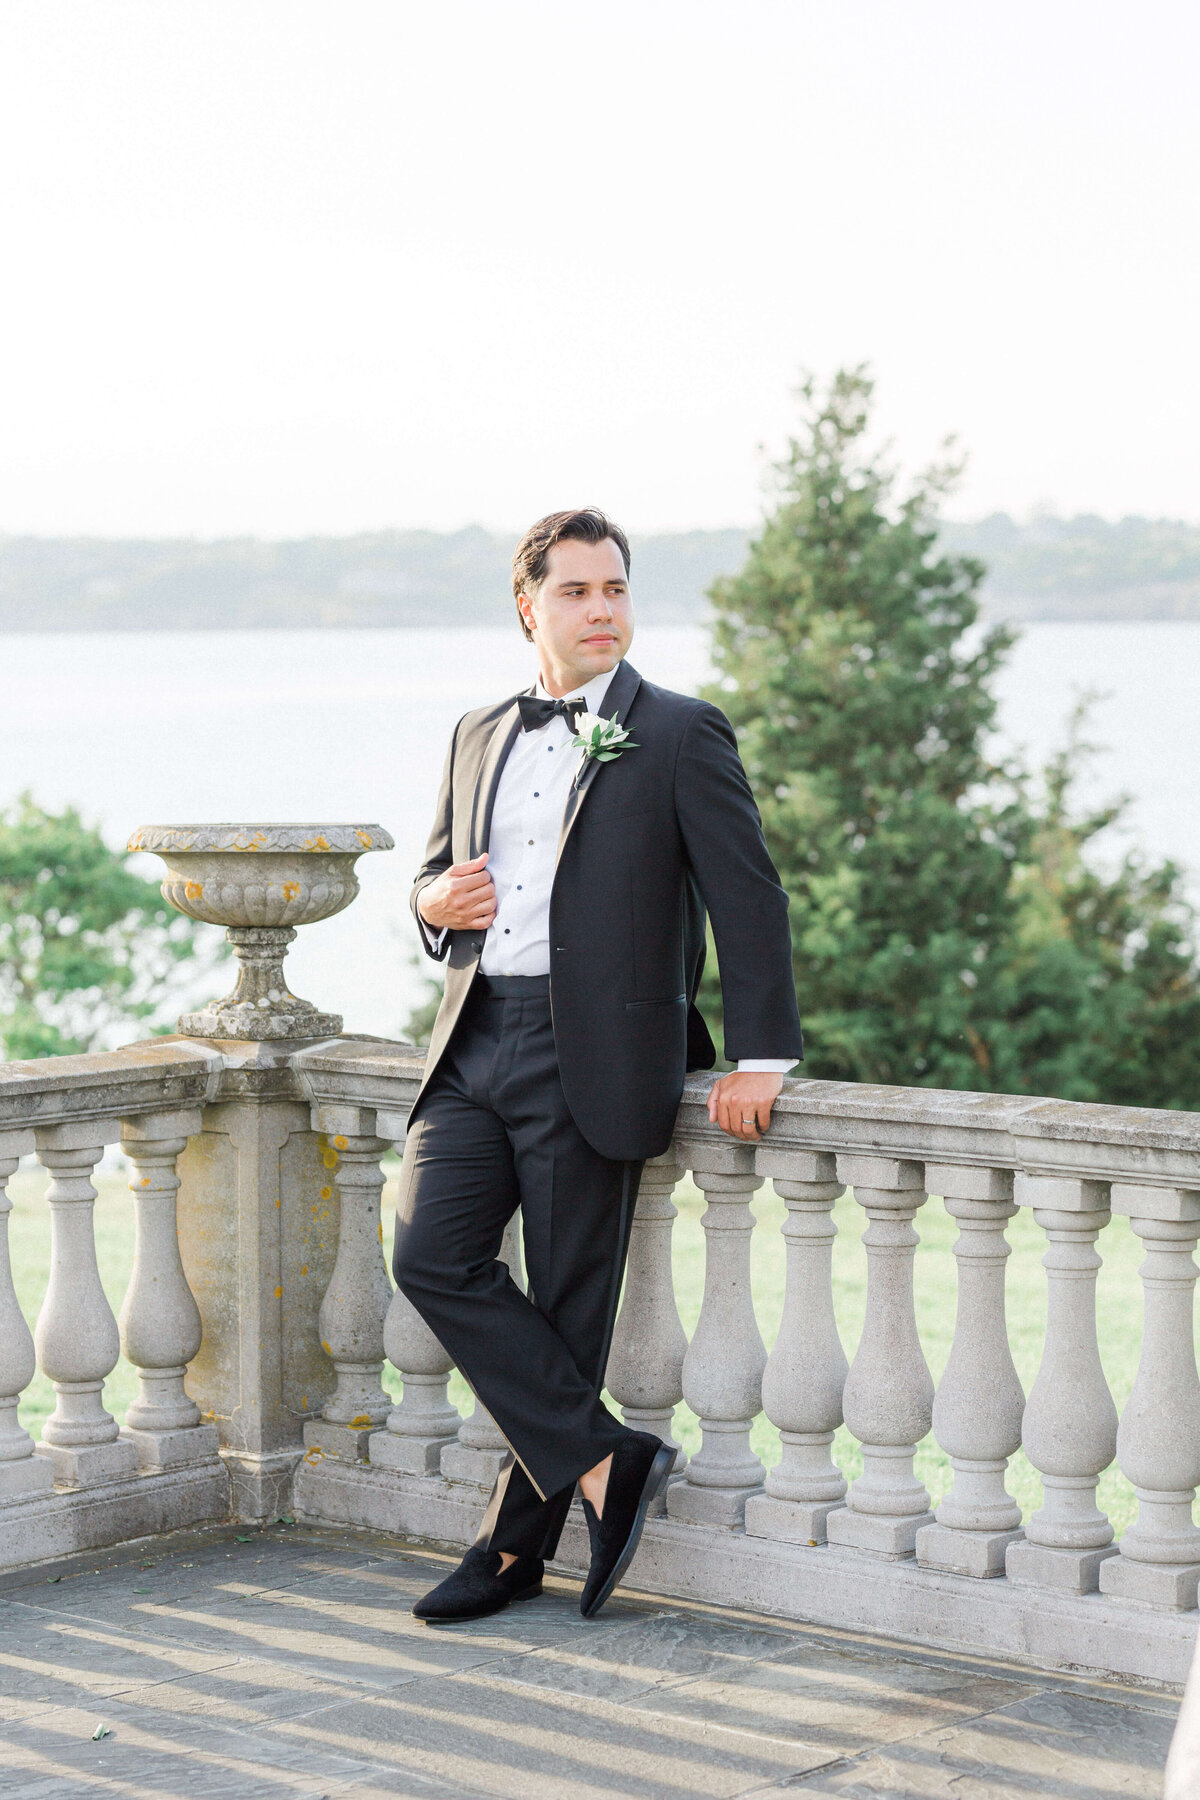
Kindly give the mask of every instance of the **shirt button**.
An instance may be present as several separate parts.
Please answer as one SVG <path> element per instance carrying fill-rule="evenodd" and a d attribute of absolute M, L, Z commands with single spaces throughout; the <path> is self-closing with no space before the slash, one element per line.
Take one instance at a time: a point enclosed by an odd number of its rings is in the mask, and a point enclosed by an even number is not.
<path fill-rule="evenodd" d="M 533 797 L 540 797 L 540 792 L 535 790 Z"/>
<path fill-rule="evenodd" d="M 517 884 L 517 891 L 522 891 L 522 885 L 524 884 Z"/>
<path fill-rule="evenodd" d="M 509 936 L 510 932 L 510 928 L 504 928 L 504 934 Z"/>
<path fill-rule="evenodd" d="M 534 840 L 528 840 L 528 844 L 531 848 L 534 844 Z"/>

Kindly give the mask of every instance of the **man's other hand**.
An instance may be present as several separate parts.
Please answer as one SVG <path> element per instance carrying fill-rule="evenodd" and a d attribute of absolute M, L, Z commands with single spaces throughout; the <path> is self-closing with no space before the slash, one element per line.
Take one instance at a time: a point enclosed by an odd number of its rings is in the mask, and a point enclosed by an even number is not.
<path fill-rule="evenodd" d="M 720 1078 L 711 1089 L 707 1105 L 710 1120 L 732 1137 L 745 1142 L 757 1142 L 768 1127 L 774 1102 L 782 1089 L 784 1076 L 776 1073 L 744 1071 L 730 1073 Z"/>
<path fill-rule="evenodd" d="M 496 911 L 495 885 L 487 870 L 488 852 L 471 861 L 451 866 L 422 889 L 417 899 L 417 906 L 422 918 L 432 929 L 485 930 L 493 923 Z"/>

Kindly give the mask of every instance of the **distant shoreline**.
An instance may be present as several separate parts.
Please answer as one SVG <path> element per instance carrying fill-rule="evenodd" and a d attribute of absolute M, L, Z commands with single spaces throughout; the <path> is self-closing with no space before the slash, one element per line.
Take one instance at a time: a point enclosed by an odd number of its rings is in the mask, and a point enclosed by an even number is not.
<path fill-rule="evenodd" d="M 68 623 L 41 625 L 10 625 L 0 620 L 0 640 L 27 637 L 95 637 L 168 635 L 212 635 L 235 632 L 258 633 L 262 635 L 339 632 L 448 632 L 476 633 L 481 629 L 504 629 L 508 621 L 503 610 L 468 620 L 413 620 L 397 622 L 347 621 L 326 624 L 313 621 L 260 623 L 218 619 L 206 624 L 151 622 L 135 625 L 83 625 Z M 1008 613 L 983 610 L 979 621 L 982 628 L 1005 622 L 1019 628 L 1035 625 L 1145 625 L 1200 624 L 1200 607 L 1190 614 L 1043 612 Z M 665 629 L 705 628 L 713 615 L 703 610 L 687 617 L 665 617 L 637 608 L 638 624 L 644 628 Z"/>
<path fill-rule="evenodd" d="M 500 622 L 512 604 L 509 567 L 513 537 L 473 527 L 456 532 L 396 531 L 273 542 L 252 539 L 158 540 L 0 536 L 0 634 L 141 632 L 182 630 L 467 629 Z M 1133 518 L 1112 522 L 1089 516 L 1018 523 L 999 513 L 977 522 L 943 522 L 933 554 L 968 556 L 985 567 L 981 604 L 986 620 L 1014 622 L 1200 622 L 1200 527 L 1179 521 Z M 710 613 L 706 596 L 713 583 L 740 570 L 753 534 L 741 528 L 646 535 L 633 538 L 633 580 L 640 621 L 648 625 L 701 625 Z"/>

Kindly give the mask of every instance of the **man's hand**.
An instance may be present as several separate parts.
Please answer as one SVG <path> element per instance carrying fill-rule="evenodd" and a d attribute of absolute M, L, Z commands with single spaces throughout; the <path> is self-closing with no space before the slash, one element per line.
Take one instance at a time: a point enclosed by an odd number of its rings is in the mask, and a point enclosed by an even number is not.
<path fill-rule="evenodd" d="M 784 1076 L 775 1072 L 732 1072 L 720 1078 L 711 1089 L 707 1104 L 709 1119 L 731 1136 L 743 1142 L 757 1142 L 768 1127 L 773 1105 L 782 1088 Z"/>
<path fill-rule="evenodd" d="M 472 861 L 453 865 L 421 890 L 417 900 L 417 906 L 422 918 L 434 931 L 445 928 L 486 930 L 493 922 L 497 910 L 494 883 L 486 868 L 489 853 L 485 852 Z"/>

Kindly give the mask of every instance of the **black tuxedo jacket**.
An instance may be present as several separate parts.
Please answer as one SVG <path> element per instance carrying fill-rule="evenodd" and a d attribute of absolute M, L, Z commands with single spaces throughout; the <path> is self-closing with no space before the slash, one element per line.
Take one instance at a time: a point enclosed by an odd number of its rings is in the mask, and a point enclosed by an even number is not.
<path fill-rule="evenodd" d="M 599 1153 L 615 1160 L 644 1160 L 668 1149 L 686 1071 L 714 1067 L 716 1050 L 694 1001 L 705 957 L 705 911 L 711 919 L 721 978 L 727 1058 L 801 1058 L 803 1051 L 792 969 L 787 897 L 767 851 L 758 814 L 729 722 L 715 706 L 649 684 L 625 661 L 615 671 L 602 706 L 606 717 L 616 713 L 636 744 L 610 763 L 586 762 L 565 807 L 550 907 L 551 994 L 556 1045 L 565 1098 L 580 1132 Z M 486 848 L 501 770 L 520 728 L 516 698 L 464 715 L 451 741 L 426 858 L 413 886 L 413 909 L 422 888 L 450 865 L 478 857 Z M 437 955 L 448 959 L 445 993 L 433 1030 L 422 1087 L 428 1084 L 453 1031 L 478 968 L 484 933 L 449 931 Z"/>

